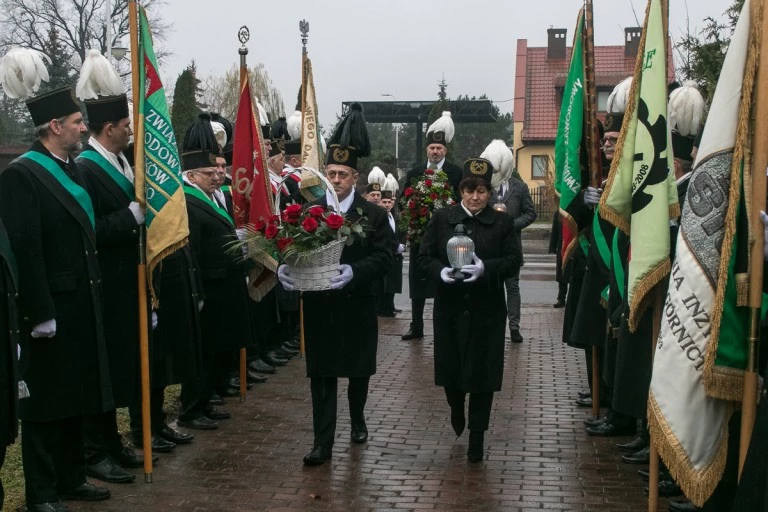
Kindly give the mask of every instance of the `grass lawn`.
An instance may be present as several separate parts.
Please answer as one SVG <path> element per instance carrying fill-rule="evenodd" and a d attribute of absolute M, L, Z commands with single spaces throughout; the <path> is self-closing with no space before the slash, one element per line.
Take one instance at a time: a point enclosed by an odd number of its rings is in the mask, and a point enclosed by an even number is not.
<path fill-rule="evenodd" d="M 21 456 L 21 440 L 20 436 L 16 443 L 8 448 L 5 460 L 0 475 L 6 495 L 3 510 L 10 511 L 24 511 L 24 480 Z M 168 415 L 168 422 L 174 421 L 178 415 L 180 386 L 176 385 L 166 388 L 165 395 L 165 408 Z M 129 435 L 129 418 L 127 408 L 118 409 L 118 425 L 126 444 L 132 444 Z"/>

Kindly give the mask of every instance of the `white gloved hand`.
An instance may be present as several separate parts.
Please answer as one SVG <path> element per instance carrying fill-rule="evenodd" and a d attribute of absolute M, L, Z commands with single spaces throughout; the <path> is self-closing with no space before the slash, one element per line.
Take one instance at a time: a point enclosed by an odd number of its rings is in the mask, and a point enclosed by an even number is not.
<path fill-rule="evenodd" d="M 145 214 L 142 208 L 139 203 L 135 202 L 131 202 L 128 207 L 131 212 L 136 220 L 137 224 L 142 225 L 145 223 Z"/>
<path fill-rule="evenodd" d="M 351 281 L 353 277 L 353 272 L 351 266 L 346 264 L 341 264 L 343 265 L 339 265 L 339 269 L 340 275 L 329 278 L 331 284 L 331 288 L 335 290 L 340 289 L 347 285 Z"/>
<path fill-rule="evenodd" d="M 453 272 L 453 269 L 449 267 L 446 267 L 441 270 L 440 275 L 441 278 L 444 283 L 449 284 L 454 283 L 455 281 L 456 280 L 449 275 Z"/>
<path fill-rule="evenodd" d="M 245 239 L 245 237 L 247 234 L 247 228 L 239 228 L 235 230 L 237 238 L 241 241 Z"/>
<path fill-rule="evenodd" d="M 204 305 L 204 300 L 199 300 L 198 303 L 198 312 L 199 312 L 203 309 Z"/>
<path fill-rule="evenodd" d="M 398 255 L 403 253 L 405 251 L 405 247 L 403 244 L 399 244 L 397 248 L 397 253 Z"/>
<path fill-rule="evenodd" d="M 54 318 L 49 320 L 41 323 L 34 326 L 31 333 L 31 337 L 36 338 L 51 338 L 55 336 L 56 332 L 56 322 Z"/>
<path fill-rule="evenodd" d="M 764 258 L 768 261 L 768 214 L 764 211 L 760 211 L 760 218 L 764 226 Z"/>
<path fill-rule="evenodd" d="M 480 278 L 484 273 L 484 265 L 482 261 L 473 252 L 473 264 L 465 265 L 461 268 L 461 272 L 466 273 L 470 275 L 464 282 L 468 283 L 473 282 Z"/>
<path fill-rule="evenodd" d="M 290 271 L 288 265 L 282 264 L 278 269 L 277 275 L 278 279 L 286 291 L 295 291 L 295 283 L 294 279 L 290 275 Z"/>
<path fill-rule="evenodd" d="M 158 316 L 156 312 L 152 310 L 151 315 L 151 326 L 153 330 L 157 327 L 158 323 Z"/>
<path fill-rule="evenodd" d="M 603 191 L 604 190 L 600 188 L 588 187 L 587 188 L 584 194 L 584 203 L 587 205 L 597 205 L 599 202 Z"/>

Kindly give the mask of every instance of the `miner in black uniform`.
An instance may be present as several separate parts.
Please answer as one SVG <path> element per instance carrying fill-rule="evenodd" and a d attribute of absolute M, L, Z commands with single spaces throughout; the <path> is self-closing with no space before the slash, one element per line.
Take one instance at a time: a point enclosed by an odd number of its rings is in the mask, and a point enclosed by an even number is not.
<path fill-rule="evenodd" d="M 35 127 L 37 138 L 28 152 L 15 160 L 0 175 L 0 217 L 5 225 L 18 266 L 19 318 L 23 319 L 21 333 L 20 377 L 28 386 L 30 396 L 20 401 L 19 415 L 22 421 L 22 446 L 27 510 L 59 512 L 69 510 L 60 503 L 59 499 L 98 500 L 109 498 L 109 491 L 86 482 L 82 429 L 82 417 L 114 409 L 102 312 L 101 275 L 98 262 L 93 205 L 85 189 L 82 176 L 71 154 L 82 147 L 81 138 L 88 130 L 71 88 L 65 86 L 26 101 Z"/>
<path fill-rule="evenodd" d="M 431 169 L 444 172 L 453 188 L 455 198 L 460 197 L 458 185 L 462 178 L 462 169 L 458 166 L 446 161 L 448 150 L 448 145 L 453 138 L 455 130 L 451 117 L 450 112 L 443 112 L 442 116 L 433 123 L 427 130 L 427 161 L 426 166 L 417 166 L 408 171 L 404 188 L 411 186 L 413 181 L 422 178 L 425 169 Z M 402 336 L 403 340 L 423 339 L 423 330 L 424 324 L 423 315 L 426 299 L 434 297 L 434 284 L 419 269 L 416 263 L 420 249 L 420 243 L 409 242 L 409 286 L 412 308 L 412 320 L 409 331 Z"/>
<path fill-rule="evenodd" d="M 4 225 L 0 222 L 0 298 L 2 302 L 0 306 L 0 469 L 5 459 L 6 448 L 14 443 L 18 433 L 18 401 L 19 389 L 17 385 L 18 376 L 17 355 L 17 349 L 20 333 L 16 309 L 18 274 L 15 257 L 12 252 Z M 4 492 L 1 480 L 0 483 L 0 510 L 3 510 Z"/>
<path fill-rule="evenodd" d="M 354 189 L 357 178 L 358 157 L 367 156 L 371 151 L 361 105 L 354 104 L 346 118 L 341 122 L 332 136 L 328 150 L 325 172 L 340 202 L 339 211 L 350 222 L 360 221 L 366 230 L 365 239 L 356 237 L 352 244 L 344 247 L 339 264 L 339 275 L 330 278 L 330 290 L 303 292 L 307 373 L 311 380 L 310 385 L 312 396 L 314 439 L 313 449 L 304 458 L 304 464 L 311 466 L 322 464 L 331 457 L 335 438 L 337 407 L 337 383 L 339 378 L 349 378 L 348 396 L 351 425 L 351 440 L 356 443 L 366 443 L 368 435 L 364 414 L 370 376 L 375 373 L 378 332 L 376 308 L 371 286 L 387 272 L 392 260 L 389 229 L 385 210 L 363 199 Z M 281 265 L 278 270 L 278 277 L 287 290 L 293 289 L 294 282 L 286 265 Z M 325 198 L 316 201 L 313 205 L 336 208 L 331 191 L 327 191 Z"/>
<path fill-rule="evenodd" d="M 85 103 L 91 137 L 77 160 L 93 204 L 104 300 L 104 324 L 115 407 L 140 407 L 139 373 L 138 278 L 138 250 L 139 228 L 144 222 L 144 213 L 135 199 L 133 173 L 123 153 L 127 148 L 132 134 L 127 100 L 122 82 L 116 72 L 100 53 L 89 52 L 78 82 L 78 89 Z M 83 423 L 84 443 L 88 475 L 103 481 L 115 483 L 132 482 L 136 476 L 121 467 L 141 467 L 143 463 L 133 450 L 123 447 L 117 425 L 116 408 L 107 412 L 86 417 Z M 115 83 L 115 88 L 100 89 L 103 95 L 98 95 L 91 89 L 91 82 L 100 79 L 108 84 Z M 94 66 L 100 59 L 104 66 Z M 96 73 L 94 67 L 105 71 Z"/>
<path fill-rule="evenodd" d="M 384 317 L 394 317 L 398 311 L 395 309 L 394 296 L 402 291 L 403 256 L 405 239 L 398 224 L 399 219 L 394 207 L 397 190 L 397 180 L 390 174 L 387 178 L 382 188 L 380 204 L 387 212 L 388 222 L 391 232 L 391 249 L 394 256 L 393 262 L 388 272 L 384 278 L 383 292 L 379 301 L 378 310 L 378 315 Z"/>
<path fill-rule="evenodd" d="M 478 462 L 483 459 L 484 433 L 488 428 L 494 391 L 500 391 L 503 373 L 507 311 L 504 281 L 519 271 L 522 260 L 513 218 L 505 213 L 496 211 L 488 203 L 492 193 L 491 180 L 493 165 L 483 158 L 471 158 L 464 163 L 464 177 L 460 183 L 461 203 L 435 212 L 427 228 L 421 247 L 418 263 L 423 272 L 437 284 L 434 314 L 435 352 L 435 384 L 443 387 L 451 410 L 451 425 L 459 437 L 467 425 L 465 418 L 465 397 L 469 392 L 468 425 L 470 432 L 467 455 L 469 462 Z M 465 279 L 455 280 L 448 256 L 448 242 L 457 230 L 461 225 L 474 243 L 473 263 L 461 267 Z"/>

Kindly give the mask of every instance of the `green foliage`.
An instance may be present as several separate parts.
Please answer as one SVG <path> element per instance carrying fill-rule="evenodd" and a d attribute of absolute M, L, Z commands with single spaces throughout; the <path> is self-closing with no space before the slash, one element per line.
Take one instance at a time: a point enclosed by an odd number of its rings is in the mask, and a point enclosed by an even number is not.
<path fill-rule="evenodd" d="M 196 76 L 196 66 L 194 60 L 180 75 L 175 84 L 171 120 L 180 154 L 183 150 L 182 145 L 185 132 L 191 124 L 197 117 L 201 110 L 198 105 L 197 97 L 202 92 L 199 86 L 200 81 Z"/>
<path fill-rule="evenodd" d="M 708 104 L 711 103 L 726 53 L 742 7 L 745 0 L 735 0 L 720 19 L 709 17 L 705 18 L 705 27 L 697 34 L 692 34 L 689 27 L 683 38 L 675 45 L 678 55 L 678 75 L 683 80 L 692 80 L 698 83 L 700 89 Z"/>
<path fill-rule="evenodd" d="M 44 93 L 65 86 L 72 86 L 75 81 L 74 74 L 72 70 L 73 54 L 68 50 L 60 37 L 58 31 L 55 27 L 51 27 L 48 33 L 48 40 L 42 43 L 44 53 L 51 59 L 51 63 L 47 65 L 50 81 L 42 83 L 38 94 Z"/>

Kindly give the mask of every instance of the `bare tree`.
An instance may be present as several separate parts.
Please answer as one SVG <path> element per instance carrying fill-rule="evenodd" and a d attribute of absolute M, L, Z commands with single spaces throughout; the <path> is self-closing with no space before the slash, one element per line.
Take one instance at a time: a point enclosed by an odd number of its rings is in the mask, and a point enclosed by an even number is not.
<path fill-rule="evenodd" d="M 240 67 L 234 64 L 224 75 L 210 75 L 204 79 L 201 85 L 202 90 L 201 103 L 208 110 L 219 113 L 226 118 L 234 122 L 240 97 L 239 77 Z M 251 91 L 259 100 L 266 110 L 272 122 L 284 113 L 283 101 L 280 92 L 275 89 L 263 64 L 263 62 L 249 68 L 249 72 L 251 80 Z"/>
<path fill-rule="evenodd" d="M 128 45 L 129 21 L 128 0 L 114 0 L 108 16 L 106 12 L 106 0 L 0 0 L 0 48 L 5 51 L 12 46 L 20 46 L 45 51 L 50 32 L 54 29 L 58 34 L 61 43 L 73 56 L 72 69 L 78 71 L 88 49 L 97 49 L 104 54 L 107 48 L 107 21 L 112 25 L 112 44 L 122 43 Z M 165 35 L 171 28 L 170 24 L 163 22 L 159 14 L 165 0 L 145 0 L 144 5 L 151 23 L 155 40 L 163 40 Z M 156 49 L 159 59 L 168 54 Z"/>

